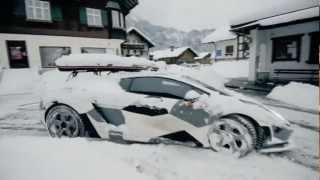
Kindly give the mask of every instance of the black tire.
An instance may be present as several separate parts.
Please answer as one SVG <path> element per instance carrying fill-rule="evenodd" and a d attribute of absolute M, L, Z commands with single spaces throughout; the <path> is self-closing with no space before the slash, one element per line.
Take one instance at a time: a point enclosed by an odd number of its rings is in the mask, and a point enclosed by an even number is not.
<path fill-rule="evenodd" d="M 212 127 L 209 132 L 208 135 L 209 142 L 213 150 L 220 152 L 221 151 L 226 151 L 232 154 L 236 157 L 242 157 L 257 148 L 258 140 L 258 134 L 255 127 L 250 120 L 244 117 L 236 115 L 224 117 L 217 121 L 213 122 Z"/>
<path fill-rule="evenodd" d="M 255 127 L 251 122 L 250 120 L 244 117 L 237 115 L 233 115 L 235 116 L 230 116 L 232 117 L 236 120 L 238 121 L 246 127 L 249 132 L 249 133 L 252 137 L 253 140 L 252 145 L 255 149 L 257 148 L 259 136 L 258 137 L 258 132 L 257 132 Z"/>
<path fill-rule="evenodd" d="M 49 109 L 46 116 L 46 125 L 50 135 L 53 137 L 68 137 L 72 138 L 77 137 L 84 137 L 86 133 L 85 131 L 85 127 L 81 118 L 79 114 L 73 109 L 65 105 L 57 105 Z"/>

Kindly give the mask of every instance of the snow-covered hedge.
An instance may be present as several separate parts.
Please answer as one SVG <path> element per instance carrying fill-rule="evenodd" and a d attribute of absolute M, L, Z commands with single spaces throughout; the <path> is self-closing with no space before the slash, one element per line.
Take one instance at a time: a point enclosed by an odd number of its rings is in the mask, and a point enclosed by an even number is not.
<path fill-rule="evenodd" d="M 267 97 L 273 99 L 278 100 L 304 108 L 315 110 L 319 110 L 319 87 L 308 84 L 295 82 L 292 82 L 287 85 L 283 86 L 279 86 L 275 87 L 272 91 Z"/>

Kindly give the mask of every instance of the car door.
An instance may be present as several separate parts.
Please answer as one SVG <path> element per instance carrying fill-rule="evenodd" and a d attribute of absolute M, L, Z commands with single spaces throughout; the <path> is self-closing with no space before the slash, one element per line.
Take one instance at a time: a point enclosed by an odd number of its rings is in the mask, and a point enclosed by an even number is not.
<path fill-rule="evenodd" d="M 193 89 L 193 87 L 181 82 L 171 79 L 159 77 L 141 77 L 132 79 L 128 92 L 133 96 L 137 97 L 136 101 L 131 103 L 124 107 L 122 111 L 126 122 L 127 130 L 126 138 L 130 140 L 140 141 L 144 142 L 173 133 L 192 128 L 191 124 L 182 120 L 177 116 L 171 113 L 175 108 L 177 111 L 177 107 L 187 106 L 185 104 L 184 97 L 187 92 Z"/>

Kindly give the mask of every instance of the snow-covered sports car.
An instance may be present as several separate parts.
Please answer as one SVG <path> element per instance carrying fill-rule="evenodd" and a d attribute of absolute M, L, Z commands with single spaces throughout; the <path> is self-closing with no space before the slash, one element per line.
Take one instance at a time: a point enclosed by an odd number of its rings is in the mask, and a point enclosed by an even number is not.
<path fill-rule="evenodd" d="M 152 72 L 121 73 L 96 75 L 92 73 L 86 72 L 71 76 L 63 76 L 61 83 L 57 83 L 58 75 L 60 71 L 50 76 L 55 82 L 52 88 L 47 87 L 42 99 L 42 103 L 45 110 L 43 121 L 52 137 L 82 137 L 87 136 L 115 140 L 121 140 L 135 142 L 148 142 L 153 143 L 165 140 L 184 142 L 191 142 L 198 146 L 211 148 L 217 151 L 226 151 L 238 156 L 242 156 L 253 150 L 261 152 L 287 151 L 291 145 L 289 139 L 292 131 L 288 122 L 280 115 L 257 102 L 234 92 L 212 86 L 188 76 L 168 73 Z"/>

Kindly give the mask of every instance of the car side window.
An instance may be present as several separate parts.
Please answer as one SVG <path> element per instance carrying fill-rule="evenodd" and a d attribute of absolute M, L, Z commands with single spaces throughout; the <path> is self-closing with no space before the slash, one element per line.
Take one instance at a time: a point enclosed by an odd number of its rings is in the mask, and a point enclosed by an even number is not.
<path fill-rule="evenodd" d="M 147 77 L 145 78 L 135 78 L 132 82 L 130 89 L 131 92 L 140 93 L 157 96 L 172 98 L 180 99 L 184 99 L 185 96 L 187 92 L 191 90 L 195 90 L 193 87 L 184 83 L 177 81 L 165 78 L 153 77 Z M 204 93 L 200 92 L 198 93 L 202 94 Z M 196 90 L 198 92 L 200 90 Z"/>
<path fill-rule="evenodd" d="M 131 83 L 132 81 L 132 79 L 130 78 L 124 78 L 126 79 L 121 79 L 119 83 L 119 84 L 124 90 L 128 91 Z"/>

